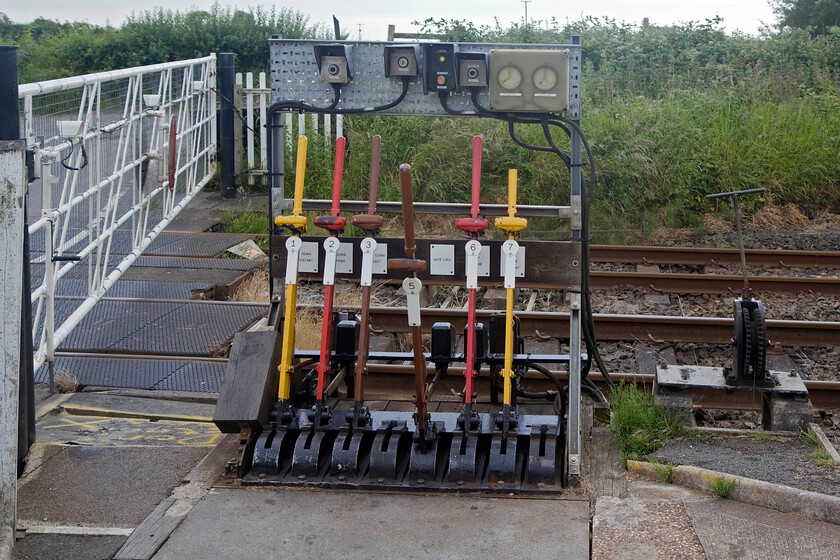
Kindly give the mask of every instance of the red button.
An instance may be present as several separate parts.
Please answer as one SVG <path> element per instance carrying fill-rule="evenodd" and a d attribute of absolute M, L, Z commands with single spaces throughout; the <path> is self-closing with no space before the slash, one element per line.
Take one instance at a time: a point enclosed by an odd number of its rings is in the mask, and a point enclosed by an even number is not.
<path fill-rule="evenodd" d="M 445 82 L 445 77 L 443 76 L 438 76 L 437 79 L 438 84 L 443 85 Z"/>

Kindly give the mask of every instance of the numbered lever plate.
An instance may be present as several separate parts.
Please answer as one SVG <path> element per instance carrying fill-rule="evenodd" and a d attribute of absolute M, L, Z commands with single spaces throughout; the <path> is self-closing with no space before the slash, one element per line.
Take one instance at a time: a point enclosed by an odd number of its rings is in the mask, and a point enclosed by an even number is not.
<path fill-rule="evenodd" d="M 287 254 L 285 281 L 285 285 L 293 285 L 297 283 L 299 255 L 303 243 L 299 237 L 295 236 L 290 236 L 285 243 Z"/>
<path fill-rule="evenodd" d="M 478 268 L 479 258 L 482 248 L 481 244 L 476 240 L 470 240 L 465 244 L 466 262 L 466 289 L 477 289 Z"/>
<path fill-rule="evenodd" d="M 423 285 L 419 279 L 410 277 L 403 280 L 403 288 L 406 294 L 408 313 L 408 325 L 413 327 L 416 326 L 421 326 L 420 309 L 420 291 Z"/>
<path fill-rule="evenodd" d="M 360 247 L 362 254 L 362 262 L 360 286 L 372 286 L 372 278 L 374 254 L 377 247 L 377 243 L 375 239 L 368 237 L 361 240 Z"/>
<path fill-rule="evenodd" d="M 326 286 L 334 285 L 336 268 L 337 253 L 340 246 L 340 241 L 335 237 L 330 236 L 325 239 L 323 245 L 325 252 L 323 284 Z"/>
<path fill-rule="evenodd" d="M 502 251 L 504 255 L 504 289 L 515 289 L 516 267 L 516 260 L 519 249 L 519 244 L 514 240 L 506 240 L 502 246 Z"/>

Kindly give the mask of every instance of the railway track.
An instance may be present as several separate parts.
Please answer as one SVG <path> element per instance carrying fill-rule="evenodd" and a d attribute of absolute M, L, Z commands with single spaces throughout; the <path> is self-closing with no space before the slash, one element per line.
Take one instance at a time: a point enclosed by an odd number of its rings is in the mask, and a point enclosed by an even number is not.
<path fill-rule="evenodd" d="M 591 262 L 612 263 L 661 264 L 682 265 L 699 265 L 740 264 L 740 254 L 738 249 L 724 248 L 633 246 L 632 246 L 593 245 L 589 248 Z M 747 263 L 752 266 L 776 266 L 785 268 L 806 267 L 840 268 L 840 251 L 782 250 L 756 249 L 745 249 Z"/>

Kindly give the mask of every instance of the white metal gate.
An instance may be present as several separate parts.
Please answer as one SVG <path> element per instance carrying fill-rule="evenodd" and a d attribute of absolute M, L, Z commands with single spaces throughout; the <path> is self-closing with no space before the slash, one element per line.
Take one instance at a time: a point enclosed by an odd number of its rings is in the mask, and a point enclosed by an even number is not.
<path fill-rule="evenodd" d="M 18 86 L 23 110 L 23 128 L 27 145 L 35 151 L 36 182 L 30 185 L 30 240 L 32 251 L 34 367 L 53 360 L 55 350 L 92 308 L 170 222 L 213 177 L 216 166 L 216 56 L 94 74 Z M 56 294 L 63 278 L 71 276 L 86 278 L 86 293 L 60 302 L 73 308 L 64 310 L 62 323 L 56 327 Z"/>

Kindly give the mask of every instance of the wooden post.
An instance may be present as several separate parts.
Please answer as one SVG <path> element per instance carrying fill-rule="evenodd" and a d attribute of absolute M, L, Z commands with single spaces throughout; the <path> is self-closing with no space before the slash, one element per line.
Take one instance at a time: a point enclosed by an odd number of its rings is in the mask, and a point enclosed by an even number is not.
<path fill-rule="evenodd" d="M 4 326 L 0 331 L 0 407 L 0 531 L 5 527 L 15 528 L 17 488 L 17 443 L 20 366 L 21 325 L 18 319 L 21 315 L 23 235 L 25 183 L 25 142 L 20 139 L 19 120 L 16 47 L 0 47 L 0 281 L 3 288 L 0 298 L 0 317 L 5 317 Z"/>

